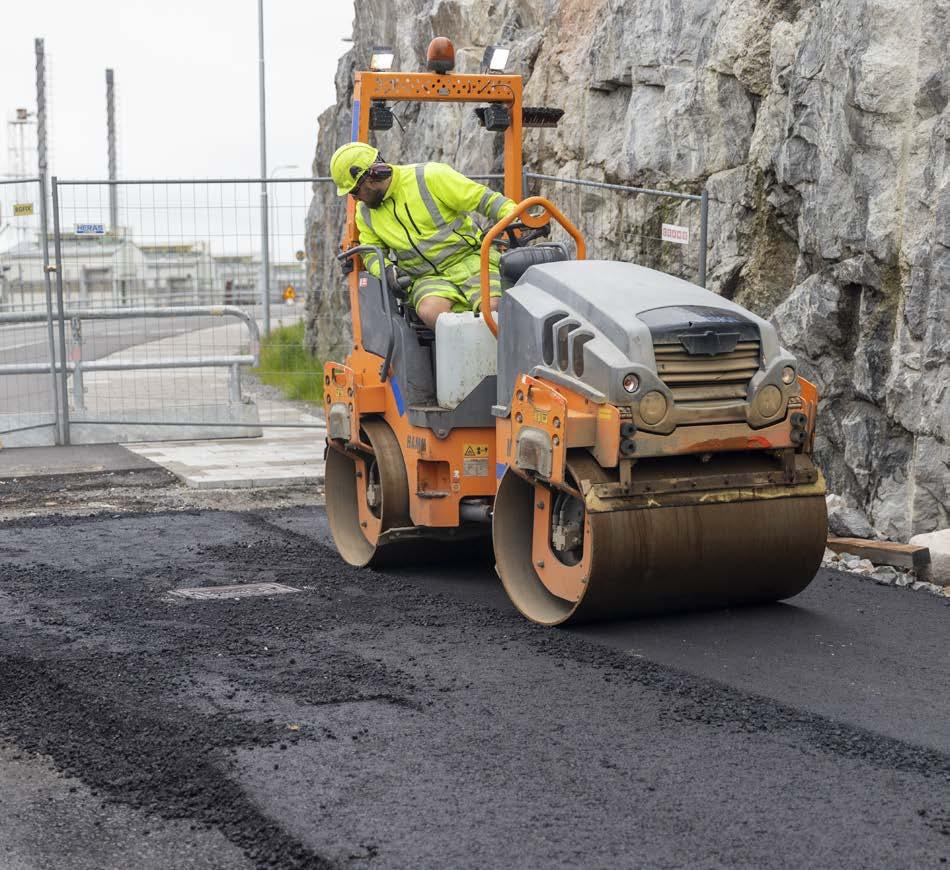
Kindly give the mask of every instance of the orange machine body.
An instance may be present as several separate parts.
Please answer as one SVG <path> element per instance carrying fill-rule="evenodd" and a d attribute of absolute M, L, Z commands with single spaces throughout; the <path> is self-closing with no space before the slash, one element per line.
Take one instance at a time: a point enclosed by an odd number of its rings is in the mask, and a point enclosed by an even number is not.
<path fill-rule="evenodd" d="M 351 432 L 359 433 L 359 416 L 366 414 L 382 415 L 397 437 L 405 458 L 410 495 L 410 514 L 415 525 L 435 527 L 453 527 L 459 524 L 459 501 L 464 497 L 493 496 L 496 488 L 495 432 L 491 429 L 455 429 L 442 439 L 433 430 L 409 424 L 397 389 L 390 380 L 382 384 L 379 372 L 381 358 L 363 349 L 358 288 L 359 263 L 349 274 L 349 285 L 354 346 L 344 365 L 328 362 L 325 369 L 326 405 L 346 399 L 351 418 Z M 370 110 L 373 101 L 505 103 L 509 108 L 511 124 L 504 134 L 504 194 L 518 203 L 522 197 L 522 81 L 520 76 L 379 72 L 356 72 L 353 99 L 353 141 L 368 141 Z M 349 197 L 343 251 L 359 244 L 355 215 L 355 201 Z"/>
<path fill-rule="evenodd" d="M 409 423 L 397 382 L 380 378 L 381 357 L 363 347 L 359 291 L 359 261 L 348 275 L 354 344 L 344 363 L 328 362 L 325 367 L 325 408 L 346 406 L 352 439 L 347 443 L 329 442 L 329 448 L 348 452 L 360 466 L 373 448 L 360 437 L 360 420 L 366 416 L 383 417 L 397 438 L 406 468 L 411 522 L 418 527 L 449 528 L 460 525 L 459 501 L 468 498 L 492 498 L 507 467 L 517 470 L 511 447 L 524 427 L 542 429 L 554 447 L 552 467 L 545 481 L 554 488 L 569 488 L 565 478 L 568 449 L 587 448 L 603 468 L 623 467 L 620 455 L 620 431 L 624 410 L 614 405 L 596 403 L 560 385 L 522 374 L 516 388 L 510 418 L 499 417 L 493 428 L 456 428 L 446 434 Z M 368 141 L 371 104 L 375 101 L 472 102 L 499 102 L 508 105 L 512 122 L 504 134 L 504 193 L 519 204 L 516 211 L 488 230 L 482 244 L 482 282 L 487 283 L 487 252 L 492 241 L 518 216 L 527 226 L 538 226 L 554 217 L 576 241 L 578 258 L 584 258 L 584 238 L 553 204 L 537 196 L 522 202 L 522 84 L 520 76 L 377 72 L 356 72 L 353 100 L 353 140 Z M 637 458 L 769 449 L 784 450 L 794 447 L 788 414 L 784 421 L 753 431 L 744 423 L 681 426 L 668 436 L 637 432 Z M 806 415 L 809 442 L 813 435 L 818 396 L 813 385 L 801 378 L 801 409 Z M 342 251 L 359 245 L 354 199 L 349 198 Z M 366 531 L 373 532 L 374 515 L 363 499 L 359 512 Z M 488 328 L 497 335 L 496 323 L 489 310 L 482 311 Z"/>

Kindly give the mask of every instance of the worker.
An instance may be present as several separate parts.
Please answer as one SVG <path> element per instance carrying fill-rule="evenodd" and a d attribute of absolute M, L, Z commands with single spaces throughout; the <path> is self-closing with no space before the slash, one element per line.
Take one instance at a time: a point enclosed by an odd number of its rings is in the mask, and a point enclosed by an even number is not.
<path fill-rule="evenodd" d="M 363 142 L 351 142 L 339 147 L 331 158 L 330 173 L 340 196 L 351 195 L 358 200 L 356 219 L 360 244 L 377 246 L 396 263 L 380 264 L 375 254 L 363 254 L 364 266 L 379 278 L 381 265 L 385 265 L 391 278 L 400 273 L 412 278 L 407 300 L 424 323 L 431 328 L 442 313 L 478 310 L 481 298 L 480 257 L 482 233 L 469 214 L 477 212 L 494 223 L 509 214 L 516 206 L 512 200 L 462 175 L 444 163 L 401 165 L 384 163 L 377 149 Z M 490 254 L 490 307 L 496 311 L 501 291 L 498 251 L 492 247 Z"/>

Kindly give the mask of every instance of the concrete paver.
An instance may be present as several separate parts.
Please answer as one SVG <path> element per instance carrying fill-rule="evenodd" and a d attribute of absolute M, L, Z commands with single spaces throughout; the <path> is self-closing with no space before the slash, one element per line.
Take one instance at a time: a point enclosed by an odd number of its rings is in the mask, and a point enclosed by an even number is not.
<path fill-rule="evenodd" d="M 127 445 L 128 450 L 167 469 L 190 487 L 202 489 L 219 488 L 238 488 L 322 483 L 324 476 L 323 456 L 325 432 L 320 418 L 296 410 L 288 406 L 275 409 L 269 407 L 261 409 L 263 432 L 262 437 L 176 442 L 144 442 Z M 292 411 L 296 425 L 312 425 L 319 428 L 280 428 L 267 425 L 277 413 L 281 423 L 289 422 Z"/>

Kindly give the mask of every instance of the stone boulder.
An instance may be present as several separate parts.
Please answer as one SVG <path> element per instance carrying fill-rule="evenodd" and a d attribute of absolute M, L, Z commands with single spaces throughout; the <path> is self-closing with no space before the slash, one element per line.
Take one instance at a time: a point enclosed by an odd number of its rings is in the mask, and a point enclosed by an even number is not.
<path fill-rule="evenodd" d="M 910 539 L 910 544 L 918 546 L 926 546 L 930 549 L 931 564 L 929 580 L 935 585 L 945 587 L 950 586 L 950 528 L 927 533 L 916 535 Z"/>
<path fill-rule="evenodd" d="M 866 515 L 859 509 L 848 505 L 839 495 L 829 494 L 826 499 L 828 510 L 828 524 L 829 532 L 836 536 L 866 539 L 873 539 L 877 537 L 876 533 L 869 523 Z"/>

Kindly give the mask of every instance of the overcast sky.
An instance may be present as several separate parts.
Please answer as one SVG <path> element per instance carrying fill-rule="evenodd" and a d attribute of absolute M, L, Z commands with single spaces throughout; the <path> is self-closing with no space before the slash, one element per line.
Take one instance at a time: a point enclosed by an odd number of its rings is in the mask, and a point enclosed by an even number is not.
<path fill-rule="evenodd" d="M 2 0 L 2 49 L 0 53 L 0 112 L 3 122 L 1 164 L 7 173 L 7 123 L 18 106 L 35 109 L 34 37 L 46 38 L 52 171 L 65 178 L 106 178 L 105 67 L 115 69 L 119 139 L 119 175 L 126 178 L 255 176 L 259 173 L 257 1 L 249 0 Z M 309 174 L 317 134 L 317 117 L 335 98 L 333 79 L 338 58 L 349 46 L 341 40 L 350 36 L 353 13 L 352 0 L 265 0 L 265 51 L 267 82 L 268 163 L 271 170 L 284 164 L 299 164 L 301 175 Z"/>

